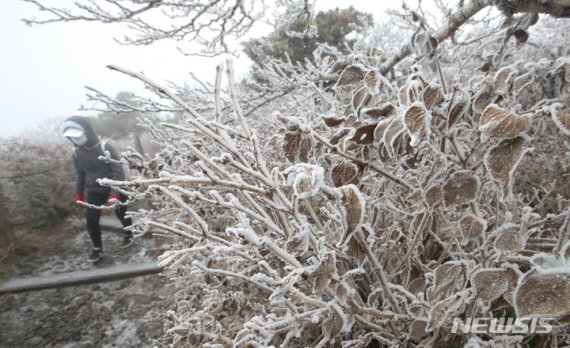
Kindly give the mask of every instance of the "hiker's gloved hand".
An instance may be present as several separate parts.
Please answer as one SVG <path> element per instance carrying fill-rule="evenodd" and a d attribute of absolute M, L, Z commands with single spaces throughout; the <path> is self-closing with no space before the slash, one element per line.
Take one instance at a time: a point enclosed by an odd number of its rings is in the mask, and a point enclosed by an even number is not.
<path fill-rule="evenodd" d="M 112 194 L 108 196 L 107 203 L 108 206 L 112 206 L 116 204 L 120 203 L 120 199 L 119 195 L 113 194 Z"/>
<path fill-rule="evenodd" d="M 75 196 L 75 204 L 79 206 L 80 207 L 82 207 L 80 203 L 79 205 L 79 202 L 85 202 L 84 195 L 83 193 L 76 193 Z"/>

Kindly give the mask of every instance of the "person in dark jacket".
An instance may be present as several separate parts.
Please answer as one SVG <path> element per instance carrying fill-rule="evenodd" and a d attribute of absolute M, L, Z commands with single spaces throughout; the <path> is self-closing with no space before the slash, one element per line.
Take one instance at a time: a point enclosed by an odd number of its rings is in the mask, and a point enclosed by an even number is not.
<path fill-rule="evenodd" d="M 92 205 L 100 206 L 106 204 L 110 205 L 126 201 L 128 197 L 106 186 L 100 185 L 96 180 L 104 178 L 115 180 L 124 180 L 125 176 L 122 167 L 119 163 L 108 162 L 98 157 L 106 157 L 105 151 L 109 153 L 111 159 L 120 160 L 116 151 L 110 144 L 100 141 L 87 117 L 73 116 L 65 120 L 63 127 L 63 135 L 74 144 L 73 159 L 76 170 L 76 193 L 75 198 L 76 202 L 85 202 Z M 95 262 L 100 260 L 103 250 L 100 225 L 101 209 L 86 208 L 86 217 L 87 229 L 93 245 L 93 250 L 88 260 Z M 130 218 L 125 217 L 127 210 L 126 206 L 120 205 L 114 210 L 123 227 L 129 227 L 132 223 Z M 126 230 L 120 247 L 126 248 L 133 244 L 133 237 L 132 232 Z"/>

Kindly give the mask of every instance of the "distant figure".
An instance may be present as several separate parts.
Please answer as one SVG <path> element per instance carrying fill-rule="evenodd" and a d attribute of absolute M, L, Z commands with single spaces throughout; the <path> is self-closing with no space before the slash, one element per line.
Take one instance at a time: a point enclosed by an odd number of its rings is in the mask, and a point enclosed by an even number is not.
<path fill-rule="evenodd" d="M 86 202 L 92 205 L 100 206 L 105 204 L 110 205 L 128 200 L 126 196 L 107 186 L 101 186 L 96 179 L 108 178 L 114 180 L 124 180 L 125 176 L 121 165 L 117 163 L 108 163 L 98 157 L 105 156 L 105 152 L 109 152 L 111 159 L 119 160 L 117 152 L 110 144 L 101 141 L 95 133 L 88 118 L 80 116 L 72 116 L 63 123 L 63 135 L 74 144 L 73 159 L 76 170 L 76 193 L 75 198 L 76 202 Z M 101 209 L 86 208 L 86 219 L 87 229 L 91 239 L 93 247 L 89 260 L 95 262 L 100 261 L 103 250 L 100 225 Z M 131 219 L 124 217 L 128 208 L 119 205 L 115 212 L 123 227 L 129 227 L 132 223 Z M 133 237 L 132 232 L 125 230 L 125 235 L 121 244 L 122 249 L 133 245 Z"/>

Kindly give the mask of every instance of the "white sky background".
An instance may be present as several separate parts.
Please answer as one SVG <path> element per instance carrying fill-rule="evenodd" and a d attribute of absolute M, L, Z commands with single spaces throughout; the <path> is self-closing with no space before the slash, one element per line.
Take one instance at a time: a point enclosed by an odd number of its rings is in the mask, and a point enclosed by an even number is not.
<path fill-rule="evenodd" d="M 159 42 L 149 46 L 124 46 L 115 42 L 112 37 L 120 37 L 129 31 L 120 24 L 80 23 L 57 23 L 28 27 L 20 19 L 44 16 L 33 5 L 17 0 L 0 0 L 0 111 L 0 137 L 8 137 L 37 128 L 39 124 L 59 116 L 68 116 L 76 114 L 95 115 L 97 112 L 78 112 L 80 105 L 92 106 L 85 95 L 88 91 L 84 86 L 91 86 L 113 97 L 120 91 L 142 91 L 142 83 L 117 72 L 111 71 L 105 67 L 110 64 L 118 65 L 135 71 L 142 71 L 150 78 L 158 82 L 171 81 L 181 85 L 190 79 L 190 71 L 200 78 L 215 81 L 215 66 L 229 57 L 205 58 L 184 56 L 177 51 L 175 43 Z M 317 0 L 317 11 L 338 7 L 343 8 L 353 5 L 357 10 L 373 14 L 376 22 L 380 20 L 386 8 L 398 8 L 402 3 L 398 1 L 360 0 Z M 242 53 L 240 58 L 234 64 L 238 77 L 244 74 L 249 63 Z"/>

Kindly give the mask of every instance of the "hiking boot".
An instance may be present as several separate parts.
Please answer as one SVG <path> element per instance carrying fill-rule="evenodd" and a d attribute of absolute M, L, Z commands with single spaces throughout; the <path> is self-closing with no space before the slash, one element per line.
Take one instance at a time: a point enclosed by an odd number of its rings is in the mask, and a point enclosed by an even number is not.
<path fill-rule="evenodd" d="M 132 236 L 129 235 L 124 237 L 120 245 L 121 248 L 127 248 L 131 246 L 134 242 L 133 236 Z"/>
<path fill-rule="evenodd" d="M 92 252 L 88 259 L 89 261 L 94 263 L 99 261 L 101 258 L 103 250 L 102 252 L 102 250 L 98 248 L 94 248 L 92 251 Z"/>

